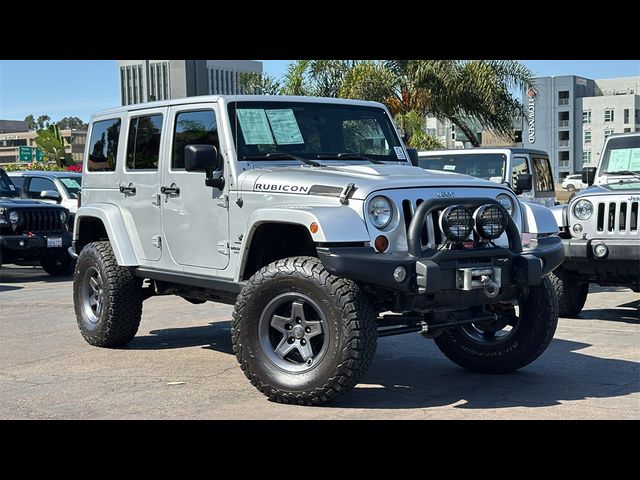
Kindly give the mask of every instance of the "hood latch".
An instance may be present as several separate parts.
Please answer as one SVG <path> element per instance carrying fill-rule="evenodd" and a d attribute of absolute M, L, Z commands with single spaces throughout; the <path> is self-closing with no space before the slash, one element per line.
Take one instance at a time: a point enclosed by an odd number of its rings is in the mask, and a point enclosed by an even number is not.
<path fill-rule="evenodd" d="M 347 205 L 348 203 L 349 198 L 357 189 L 356 185 L 353 183 L 349 183 L 345 188 L 341 194 L 339 198 L 342 205 Z"/>

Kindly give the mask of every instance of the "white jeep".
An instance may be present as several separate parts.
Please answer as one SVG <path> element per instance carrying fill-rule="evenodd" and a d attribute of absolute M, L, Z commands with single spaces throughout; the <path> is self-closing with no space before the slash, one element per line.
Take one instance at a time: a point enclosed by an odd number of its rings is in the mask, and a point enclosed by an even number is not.
<path fill-rule="evenodd" d="M 74 302 L 79 328 L 89 344 L 112 348 L 132 341 L 140 323 L 143 300 L 155 295 L 175 294 L 195 304 L 210 301 L 235 304 L 232 325 L 232 346 L 245 374 L 258 389 L 274 401 L 315 405 L 331 399 L 355 386 L 372 362 L 378 337 L 415 332 L 434 339 L 443 353 L 462 367 L 482 373 L 509 373 L 535 360 L 551 342 L 557 323 L 557 300 L 546 275 L 564 260 L 554 215 L 544 206 L 519 202 L 510 187 L 464 175 L 434 174 L 410 165 L 417 152 L 405 148 L 384 105 L 371 102 L 302 97 L 238 96 L 205 96 L 123 107 L 98 113 L 91 120 L 84 163 L 82 204 L 75 218 L 74 250 L 79 255 L 74 280 Z"/>

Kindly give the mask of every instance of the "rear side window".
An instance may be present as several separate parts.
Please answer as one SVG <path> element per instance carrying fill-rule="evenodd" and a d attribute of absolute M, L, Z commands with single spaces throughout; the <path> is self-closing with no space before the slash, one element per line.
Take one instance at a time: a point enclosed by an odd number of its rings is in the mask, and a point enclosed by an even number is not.
<path fill-rule="evenodd" d="M 132 170 L 157 170 L 159 157 L 161 132 L 162 126 L 162 114 L 151 115 L 138 117 L 131 119 L 130 123 L 127 147 L 127 169 Z"/>
<path fill-rule="evenodd" d="M 184 169 L 184 150 L 187 145 L 195 144 L 206 145 L 214 145 L 219 151 L 219 144 L 217 126 L 215 116 L 213 110 L 204 110 L 200 111 L 191 111 L 178 113 L 176 117 L 173 146 L 171 169 Z"/>
<path fill-rule="evenodd" d="M 89 153 L 87 168 L 89 172 L 106 172 L 115 170 L 118 145 L 121 121 L 120 119 L 112 119 L 95 122 L 93 125 L 91 137 L 88 145 Z"/>
<path fill-rule="evenodd" d="M 547 158 L 535 157 L 532 160 L 533 164 L 533 168 L 535 172 L 534 181 L 535 190 L 538 192 L 548 192 L 554 190 L 553 178 L 549 161 Z"/>

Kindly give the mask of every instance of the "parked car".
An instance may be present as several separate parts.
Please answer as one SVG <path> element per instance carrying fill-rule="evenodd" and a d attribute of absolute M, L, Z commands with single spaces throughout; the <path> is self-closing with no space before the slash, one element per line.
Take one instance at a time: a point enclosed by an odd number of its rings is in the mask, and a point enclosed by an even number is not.
<path fill-rule="evenodd" d="M 76 215 L 73 248 L 78 257 L 72 292 L 78 326 L 87 343 L 101 347 L 122 346 L 134 338 L 141 320 L 144 300 L 156 295 L 177 295 L 194 304 L 212 301 L 235 305 L 231 331 L 233 350 L 249 381 L 274 402 L 317 405 L 348 391 L 362 378 L 374 356 L 378 337 L 418 332 L 431 339 L 449 359 L 472 372 L 497 374 L 515 371 L 535 360 L 548 347 L 557 326 L 557 301 L 547 276 L 564 258 L 554 215 L 545 206 L 519 201 L 509 186 L 468 176 L 431 172 L 412 166 L 418 152 L 404 147 L 385 106 L 380 103 L 330 98 L 243 95 L 194 97 L 120 107 L 92 116 L 84 162 L 82 204 Z"/>
<path fill-rule="evenodd" d="M 547 152 L 539 150 L 512 147 L 514 148 L 483 148 L 436 150 L 418 152 L 418 166 L 425 169 L 442 171 L 450 173 L 466 174 L 500 183 L 507 183 L 523 201 L 533 202 L 549 207 L 557 204 L 551 166 Z"/>
<path fill-rule="evenodd" d="M 69 210 L 73 215 L 77 211 L 78 205 L 78 197 L 81 190 L 82 174 L 77 172 L 51 171 L 15 171 L 7 173 L 19 192 L 20 198 L 42 200 L 52 203 L 58 203 Z M 51 192 L 56 192 L 58 195 L 52 195 Z"/>
<path fill-rule="evenodd" d="M 565 177 L 562 183 L 562 188 L 567 190 L 570 192 L 574 192 L 583 188 L 582 174 L 578 174 L 574 175 L 569 175 Z"/>
<path fill-rule="evenodd" d="M 51 275 L 67 275 L 73 272 L 75 261 L 69 254 L 68 249 L 71 244 L 71 235 L 68 228 L 68 224 L 70 215 L 67 209 L 59 205 L 54 205 L 38 200 L 21 199 L 17 189 L 10 178 L 4 170 L 0 167 L 0 268 L 3 263 L 19 263 L 23 261 L 39 260 L 45 271 Z M 48 196 L 54 192 L 46 191 Z"/>

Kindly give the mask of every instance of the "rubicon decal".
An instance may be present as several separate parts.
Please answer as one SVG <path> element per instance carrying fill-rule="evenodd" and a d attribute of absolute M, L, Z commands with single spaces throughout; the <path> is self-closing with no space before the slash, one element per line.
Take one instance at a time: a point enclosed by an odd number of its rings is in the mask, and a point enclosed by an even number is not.
<path fill-rule="evenodd" d="M 280 184 L 272 184 L 256 183 L 254 187 L 254 191 L 273 191 L 291 193 L 308 193 L 309 187 L 300 185 Z"/>

